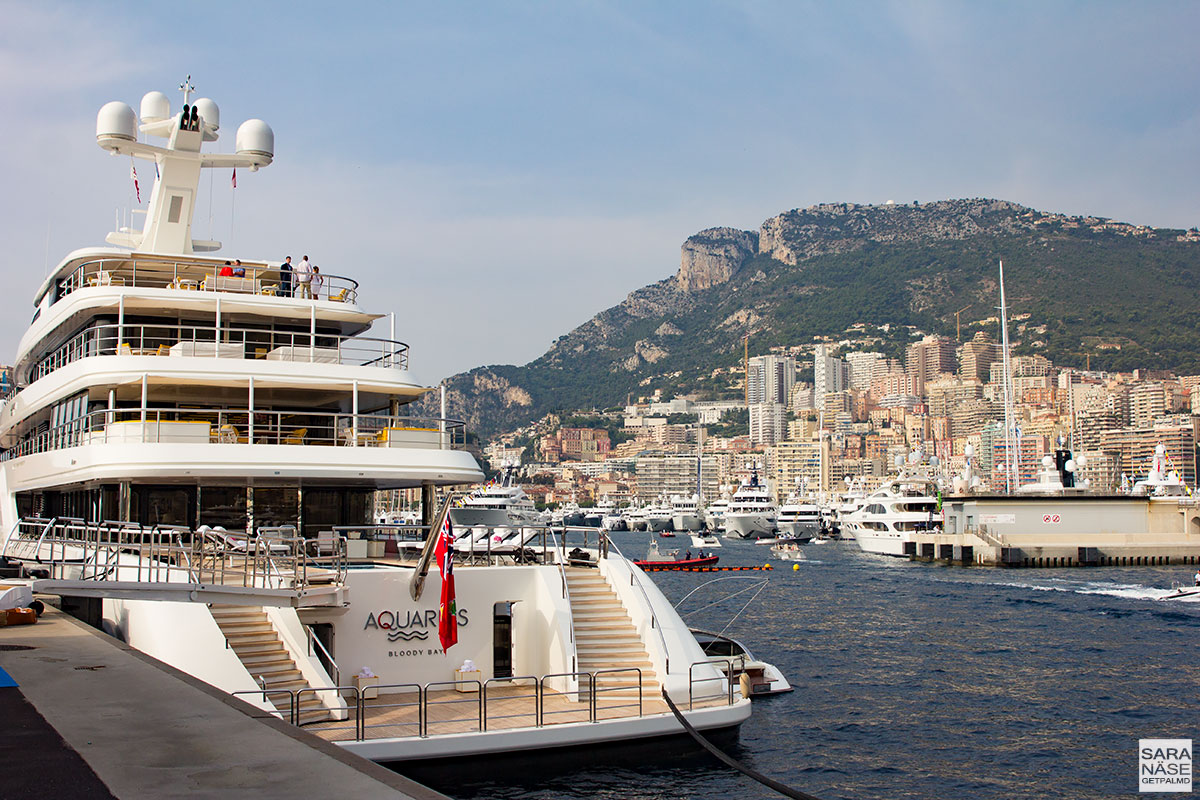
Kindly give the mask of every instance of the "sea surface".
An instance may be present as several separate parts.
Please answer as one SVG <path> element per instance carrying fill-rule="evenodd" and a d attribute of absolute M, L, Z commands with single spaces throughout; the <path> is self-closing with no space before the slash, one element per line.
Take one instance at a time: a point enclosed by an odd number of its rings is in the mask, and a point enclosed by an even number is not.
<path fill-rule="evenodd" d="M 821 798 L 1094 798 L 1137 795 L 1138 738 L 1190 738 L 1200 742 L 1200 602 L 1157 600 L 1173 584 L 1190 583 L 1195 567 L 1070 568 L 1010 570 L 941 566 L 861 553 L 853 542 L 808 544 L 803 563 L 774 561 L 770 572 L 736 573 L 700 589 L 679 608 L 694 627 L 726 632 L 781 669 L 796 691 L 754 701 L 754 711 L 737 736 L 718 740 L 725 751 L 763 774 Z M 634 800 L 765 798 L 781 796 L 723 765 L 685 738 L 589 751 L 455 764 L 396 768 L 455 798 L 627 798 Z M 652 576 L 673 602 L 718 574 L 660 572 Z M 726 541 L 719 551 L 722 566 L 767 563 L 769 547 Z M 646 533 L 621 533 L 613 536 L 628 557 L 641 557 L 649 541 Z M 668 541 L 686 549 L 687 538 Z"/>

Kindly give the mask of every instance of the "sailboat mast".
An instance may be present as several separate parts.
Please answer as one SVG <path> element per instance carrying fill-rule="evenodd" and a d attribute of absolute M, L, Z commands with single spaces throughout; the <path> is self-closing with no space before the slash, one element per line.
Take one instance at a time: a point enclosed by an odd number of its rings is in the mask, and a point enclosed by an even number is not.
<path fill-rule="evenodd" d="M 1006 492 L 1011 493 L 1016 479 L 1018 454 L 1014 453 L 1014 426 L 1012 377 L 1009 335 L 1007 323 L 1007 311 L 1004 284 L 1003 263 L 1000 259 L 999 266 L 1000 296 L 1001 304 L 1002 356 L 1004 375 L 1005 445 L 1006 458 L 1005 469 Z"/>

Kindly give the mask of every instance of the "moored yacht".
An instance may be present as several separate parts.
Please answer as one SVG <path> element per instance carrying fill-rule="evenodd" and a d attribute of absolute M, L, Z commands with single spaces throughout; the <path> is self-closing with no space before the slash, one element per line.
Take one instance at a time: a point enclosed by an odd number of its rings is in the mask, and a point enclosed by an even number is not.
<path fill-rule="evenodd" d="M 754 539 L 772 538 L 776 535 L 777 507 L 769 489 L 765 484 L 760 482 L 757 467 L 735 493 L 730 501 L 725 517 L 725 530 L 724 534 L 725 538 Z"/>
<path fill-rule="evenodd" d="M 737 727 L 750 713 L 652 582 L 595 532 L 575 543 L 542 528 L 535 538 L 503 527 L 486 532 L 485 546 L 455 555 L 448 497 L 435 515 L 435 490 L 481 480 L 460 421 L 411 413 L 411 403 L 429 391 L 409 375 L 407 345 L 371 332 L 382 316 L 359 307 L 359 283 L 334 267 L 316 285 L 300 272 L 255 258 L 229 265 L 209 255 L 220 243 L 192 239 L 191 224 L 200 177 L 205 168 L 259 169 L 273 163 L 274 134 L 255 119 L 238 128 L 234 153 L 204 153 L 201 145 L 218 140 L 219 111 L 185 82 L 181 113 L 158 91 L 144 96 L 139 115 L 122 102 L 104 105 L 97 120 L 97 143 L 111 152 L 156 163 L 144 228 L 110 233 L 108 247 L 77 250 L 59 262 L 36 294 L 34 318 L 14 361 L 14 389 L 0 408 L 1 554 L 38 567 L 39 590 L 101 600 L 102 624 L 131 646 L 358 754 L 381 761 L 499 753 L 678 734 L 683 728 L 661 699 L 665 691 L 697 729 Z M 375 523 L 374 495 L 378 490 L 417 489 L 423 494 L 421 525 Z M 475 695 L 473 725 L 461 725 L 463 692 Z"/>
<path fill-rule="evenodd" d="M 729 505 L 729 498 L 726 496 L 723 497 L 708 504 L 704 512 L 705 520 L 705 524 L 708 530 L 719 533 L 723 533 L 725 529 L 725 516 L 727 513 Z"/>
<path fill-rule="evenodd" d="M 490 483 L 466 496 L 459 504 L 449 510 L 453 525 L 463 527 L 484 527 L 540 525 L 542 520 L 541 514 L 514 479 L 516 464 L 506 464 L 499 480 Z"/>
<path fill-rule="evenodd" d="M 645 507 L 644 513 L 648 531 L 653 532 L 668 532 L 672 530 L 672 510 L 668 501 L 664 497 L 659 499 Z"/>
<path fill-rule="evenodd" d="M 842 521 L 843 530 L 850 530 L 863 552 L 898 556 L 906 556 L 906 544 L 914 542 L 916 533 L 935 531 L 941 528 L 943 515 L 939 507 L 937 479 L 927 470 L 919 467 L 901 467 L 901 472 L 865 498 L 862 507 L 846 516 Z"/>
<path fill-rule="evenodd" d="M 673 496 L 671 500 L 672 514 L 671 518 L 673 530 L 680 532 L 693 532 L 701 530 L 702 524 L 700 509 L 700 498 L 697 493 L 690 496 Z"/>
<path fill-rule="evenodd" d="M 821 532 L 822 527 L 820 510 L 816 504 L 808 501 L 796 493 L 792 493 L 779 508 L 776 522 L 780 538 L 790 539 L 803 543 L 811 540 Z"/>

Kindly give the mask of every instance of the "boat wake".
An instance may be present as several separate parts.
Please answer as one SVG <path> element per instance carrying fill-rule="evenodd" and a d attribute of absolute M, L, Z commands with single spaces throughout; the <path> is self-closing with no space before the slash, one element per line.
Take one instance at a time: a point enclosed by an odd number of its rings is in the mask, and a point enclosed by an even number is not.
<path fill-rule="evenodd" d="M 1044 583 L 1014 582 L 999 582 L 995 585 L 1038 591 L 1071 593 L 1075 594 L 1108 596 L 1134 600 L 1169 600 L 1173 602 L 1200 602 L 1200 587 L 1183 586 L 1166 589 L 1161 587 L 1106 581 L 1069 581 L 1060 579 Z"/>

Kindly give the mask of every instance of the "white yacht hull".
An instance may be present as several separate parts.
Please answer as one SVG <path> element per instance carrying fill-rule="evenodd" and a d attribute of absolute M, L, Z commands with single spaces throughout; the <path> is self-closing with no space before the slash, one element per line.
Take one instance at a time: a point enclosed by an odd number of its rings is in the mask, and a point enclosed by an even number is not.
<path fill-rule="evenodd" d="M 702 527 L 700 516 L 696 513 L 688 512 L 677 513 L 672 516 L 672 525 L 676 531 L 699 531 Z"/>
<path fill-rule="evenodd" d="M 807 542 L 819 534 L 820 528 L 819 523 L 815 521 L 779 521 L 777 524 L 779 537 L 794 539 L 801 542 Z"/>
<path fill-rule="evenodd" d="M 732 539 L 751 539 L 774 538 L 776 529 L 775 519 L 765 514 L 730 514 L 725 515 L 725 537 Z"/>
<path fill-rule="evenodd" d="M 513 527 L 539 525 L 541 521 L 538 513 L 502 509 L 474 508 L 468 506 L 450 509 L 451 524 L 457 527 L 485 527 L 489 528 L 502 527 Z"/>
<path fill-rule="evenodd" d="M 853 537 L 862 552 L 901 557 L 905 556 L 904 547 L 911 537 L 903 533 L 888 531 L 854 530 Z"/>
<path fill-rule="evenodd" d="M 672 520 L 666 517 L 654 518 L 647 519 L 647 523 L 648 529 L 652 532 L 659 532 L 671 530 Z"/>

